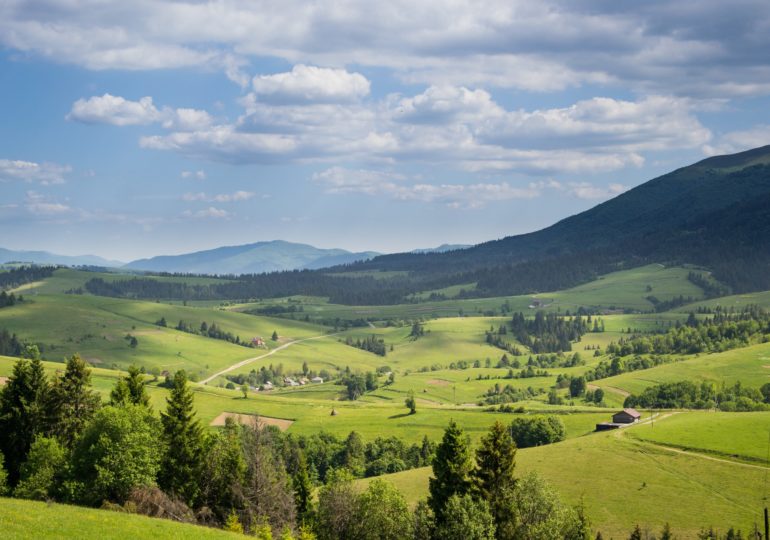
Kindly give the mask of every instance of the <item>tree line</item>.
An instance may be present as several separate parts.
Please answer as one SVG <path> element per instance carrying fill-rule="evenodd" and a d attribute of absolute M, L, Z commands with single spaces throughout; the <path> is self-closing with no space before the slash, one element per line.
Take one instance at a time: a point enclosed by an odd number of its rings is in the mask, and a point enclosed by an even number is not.
<path fill-rule="evenodd" d="M 30 265 L 28 266 L 23 266 L 0 272 L 0 290 L 12 289 L 28 283 L 39 281 L 51 277 L 58 266 L 42 266 Z"/>
<path fill-rule="evenodd" d="M 703 382 L 699 384 L 689 381 L 677 381 L 679 382 L 664 383 L 647 388 L 640 394 L 627 396 L 623 405 L 627 407 L 674 409 L 717 409 L 730 412 L 745 412 L 770 410 L 770 383 L 766 383 L 759 389 L 745 386 L 739 381 L 731 386 Z"/>

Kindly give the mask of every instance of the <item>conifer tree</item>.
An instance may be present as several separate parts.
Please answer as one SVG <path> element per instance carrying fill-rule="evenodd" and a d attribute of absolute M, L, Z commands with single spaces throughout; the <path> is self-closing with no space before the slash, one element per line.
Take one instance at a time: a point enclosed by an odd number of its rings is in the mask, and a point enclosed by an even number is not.
<path fill-rule="evenodd" d="M 61 378 L 55 381 L 51 389 L 53 415 L 55 419 L 52 431 L 62 442 L 65 446 L 71 448 L 75 440 L 82 431 L 88 421 L 92 418 L 100 403 L 99 395 L 91 389 L 91 373 L 87 365 L 78 354 L 74 354 L 67 362 L 65 371 Z"/>
<path fill-rule="evenodd" d="M 40 365 L 40 373 L 33 367 L 33 363 L 25 359 L 19 359 L 14 365 L 12 373 L 0 394 L 0 451 L 4 456 L 10 487 L 15 486 L 19 479 L 19 473 L 21 465 L 25 461 L 31 445 L 37 433 L 42 431 L 42 420 L 40 402 L 42 391 L 41 385 L 47 384 Z"/>
<path fill-rule="evenodd" d="M 110 394 L 110 405 L 118 407 L 127 405 L 130 401 L 130 393 L 127 382 L 123 377 L 117 381 Z"/>
<path fill-rule="evenodd" d="M 429 492 L 428 503 L 435 514 L 437 523 L 441 524 L 444 520 L 444 508 L 451 495 L 463 496 L 471 490 L 472 485 L 471 472 L 473 468 L 468 438 L 453 420 L 451 421 L 445 431 L 441 443 L 437 446 L 432 466 L 434 476 L 429 479 Z"/>
<path fill-rule="evenodd" d="M 479 494 L 480 499 L 487 501 L 496 524 L 499 538 L 507 530 L 506 523 L 510 517 L 508 507 L 515 484 L 514 476 L 516 447 L 509 432 L 501 422 L 495 422 L 486 435 L 482 437 L 480 445 L 476 452 L 476 468 L 473 473 L 476 489 Z"/>
<path fill-rule="evenodd" d="M 129 390 L 130 402 L 134 404 L 149 407 L 149 396 L 146 391 L 143 371 L 135 365 L 133 365 L 128 368 L 128 374 L 125 378 L 128 390 Z"/>
<path fill-rule="evenodd" d="M 166 452 L 162 460 L 160 473 L 158 478 L 160 487 L 166 492 L 180 497 L 191 506 L 195 503 L 199 491 L 198 478 L 202 464 L 202 429 L 195 415 L 193 394 L 188 385 L 186 373 L 182 370 L 175 372 L 171 394 L 167 399 L 167 409 L 161 415 Z"/>
<path fill-rule="evenodd" d="M 309 521 L 312 511 L 313 485 L 309 473 L 305 453 L 300 451 L 298 456 L 297 465 L 297 469 L 292 478 L 292 482 L 295 498 L 295 502 L 299 524 L 305 524 Z"/>

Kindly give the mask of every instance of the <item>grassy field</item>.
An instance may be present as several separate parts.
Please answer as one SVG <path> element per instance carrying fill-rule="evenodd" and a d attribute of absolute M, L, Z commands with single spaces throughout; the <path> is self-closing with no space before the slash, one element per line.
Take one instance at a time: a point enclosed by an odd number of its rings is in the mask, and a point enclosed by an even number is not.
<path fill-rule="evenodd" d="M 759 292 L 728 296 L 697 302 L 677 309 L 676 311 L 687 313 L 691 311 L 696 311 L 700 308 L 709 308 L 713 309 L 719 306 L 726 308 L 732 308 L 739 310 L 750 305 L 758 305 L 765 309 L 770 309 L 770 291 Z"/>
<path fill-rule="evenodd" d="M 682 361 L 661 365 L 651 369 L 632 372 L 600 380 L 593 383 L 599 386 L 616 388 L 632 393 L 639 393 L 648 387 L 657 384 L 684 380 L 731 384 L 739 381 L 754 387 L 759 387 L 770 380 L 770 342 L 716 354 L 685 357 Z"/>
<path fill-rule="evenodd" d="M 32 538 L 41 540 L 58 539 L 130 540 L 163 538 L 168 539 L 196 538 L 207 539 L 228 539 L 243 538 L 243 535 L 205 527 L 178 523 L 169 520 L 148 518 L 143 516 L 65 505 L 14 499 L 0 498 L 0 536 L 6 540 L 26 540 Z"/>
<path fill-rule="evenodd" d="M 770 466 L 768 462 L 770 447 L 770 412 L 744 413 L 708 412 L 689 412 L 676 414 L 657 423 L 641 425 L 627 432 L 631 437 L 668 446 L 766 465 Z"/>
<path fill-rule="evenodd" d="M 517 454 L 517 475 L 533 471 L 537 472 L 556 488 L 568 503 L 577 504 L 583 500 L 595 531 L 600 530 L 605 538 L 626 538 L 636 524 L 658 533 L 665 522 L 669 522 L 677 538 L 695 538 L 701 527 L 714 525 L 724 532 L 728 526 L 740 527 L 747 533 L 754 523 L 760 523 L 763 497 L 767 495 L 762 471 L 739 464 L 709 460 L 699 456 L 677 453 L 636 440 L 630 435 L 644 426 L 627 429 L 625 437 L 618 432 L 593 434 L 546 446 L 519 450 Z M 412 504 L 426 496 L 430 468 L 422 468 L 383 477 L 401 490 Z M 655 425 L 656 430 L 663 425 L 663 421 Z"/>

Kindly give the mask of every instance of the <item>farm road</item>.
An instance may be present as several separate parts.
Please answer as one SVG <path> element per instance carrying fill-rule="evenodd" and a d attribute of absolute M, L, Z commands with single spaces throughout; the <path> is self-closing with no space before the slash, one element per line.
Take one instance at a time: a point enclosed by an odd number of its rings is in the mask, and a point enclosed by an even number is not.
<path fill-rule="evenodd" d="M 206 385 L 217 377 L 247 365 L 253 362 L 270 356 L 293 345 L 304 342 L 333 336 L 338 334 L 325 334 L 317 336 L 290 341 L 262 355 L 246 359 L 230 366 L 216 373 L 201 381 L 200 384 Z"/>

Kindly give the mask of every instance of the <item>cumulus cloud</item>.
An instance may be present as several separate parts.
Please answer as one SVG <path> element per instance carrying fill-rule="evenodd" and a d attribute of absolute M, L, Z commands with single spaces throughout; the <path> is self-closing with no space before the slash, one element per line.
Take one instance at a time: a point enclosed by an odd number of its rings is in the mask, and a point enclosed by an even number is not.
<path fill-rule="evenodd" d="M 370 82 L 362 75 L 358 73 L 350 73 L 343 69 L 333 69 L 299 64 L 294 66 L 291 72 L 287 72 L 268 75 L 260 75 L 253 78 L 252 85 L 254 90 L 260 100 L 280 103 L 289 102 L 319 102 L 330 103 L 355 101 L 369 94 L 370 88 Z"/>
<path fill-rule="evenodd" d="M 620 7 L 602 0 L 527 2 L 523 0 L 395 1 L 384 3 L 322 3 L 308 7 L 302 0 L 286 0 L 279 6 L 267 0 L 220 2 L 202 1 L 106 3 L 89 0 L 23 2 L 11 0 L 0 5 L 0 42 L 8 48 L 94 69 L 163 69 L 185 67 L 220 70 L 240 86 L 246 86 L 245 66 L 252 57 L 277 57 L 297 65 L 357 65 L 389 68 L 405 81 L 441 85 L 492 86 L 548 92 L 588 84 L 612 84 L 654 93 L 729 97 L 770 92 L 770 72 L 765 53 L 770 47 L 770 10 L 765 0 L 703 1 L 695 3 L 674 3 L 657 0 Z M 281 79 L 259 80 L 258 85 L 282 85 L 293 78 L 302 79 L 292 72 Z"/>
<path fill-rule="evenodd" d="M 39 163 L 21 160 L 0 159 L 0 182 L 5 181 L 19 180 L 31 183 L 39 183 L 44 185 L 59 184 L 66 182 L 64 176 L 71 171 L 71 167 L 52 163 Z"/>
<path fill-rule="evenodd" d="M 79 99 L 73 105 L 66 119 L 87 123 L 105 123 L 120 126 L 152 124 L 161 120 L 161 113 L 154 105 L 151 96 L 144 97 L 137 101 L 131 101 L 119 96 L 114 96 L 106 92 L 103 96 L 94 96 L 88 99 Z"/>
<path fill-rule="evenodd" d="M 193 131 L 207 128 L 213 123 L 213 119 L 207 111 L 188 108 L 173 109 L 166 107 L 160 110 L 155 107 L 152 97 L 147 96 L 135 101 L 128 100 L 120 96 L 114 96 L 106 92 L 103 96 L 94 96 L 87 99 L 80 98 L 72 105 L 70 113 L 66 117 L 67 119 L 91 124 L 109 124 L 117 126 L 144 125 L 159 123 L 166 129 L 182 131 Z"/>

